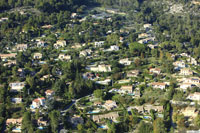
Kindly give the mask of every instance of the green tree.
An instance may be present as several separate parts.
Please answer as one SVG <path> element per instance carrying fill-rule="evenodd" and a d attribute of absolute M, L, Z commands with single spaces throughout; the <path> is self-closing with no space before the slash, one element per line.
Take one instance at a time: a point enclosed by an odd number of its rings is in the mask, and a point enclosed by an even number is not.
<path fill-rule="evenodd" d="M 156 118 L 158 119 L 154 120 L 153 125 L 153 129 L 154 133 L 166 133 L 167 132 L 165 126 L 164 121 L 160 118 Z"/>
<path fill-rule="evenodd" d="M 104 95 L 104 92 L 100 89 L 98 89 L 94 91 L 94 96 L 97 98 L 103 99 Z"/>
<path fill-rule="evenodd" d="M 55 110 L 51 111 L 49 114 L 50 122 L 51 130 L 53 133 L 57 133 L 58 131 L 59 122 L 60 112 Z"/>
<path fill-rule="evenodd" d="M 22 125 L 22 132 L 27 133 L 33 133 L 34 132 L 34 128 L 33 123 L 31 117 L 31 113 L 29 112 L 25 112 L 23 116 Z"/>

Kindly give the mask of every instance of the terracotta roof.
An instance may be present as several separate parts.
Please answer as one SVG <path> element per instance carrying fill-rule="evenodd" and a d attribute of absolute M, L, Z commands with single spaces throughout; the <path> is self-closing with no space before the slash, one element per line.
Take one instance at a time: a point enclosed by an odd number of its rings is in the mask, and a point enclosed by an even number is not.
<path fill-rule="evenodd" d="M 165 86 L 166 84 L 165 83 L 155 82 L 151 84 L 154 85 L 160 85 Z"/>

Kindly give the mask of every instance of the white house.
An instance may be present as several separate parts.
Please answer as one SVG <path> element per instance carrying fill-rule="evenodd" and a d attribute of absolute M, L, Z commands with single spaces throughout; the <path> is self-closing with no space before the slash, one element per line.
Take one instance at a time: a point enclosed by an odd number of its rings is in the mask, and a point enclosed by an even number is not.
<path fill-rule="evenodd" d="M 17 104 L 22 102 L 22 98 L 13 98 L 10 100 L 14 103 L 18 103 Z"/>
<path fill-rule="evenodd" d="M 132 70 L 128 72 L 127 73 L 127 77 L 137 77 L 139 74 L 139 70 Z"/>
<path fill-rule="evenodd" d="M 45 91 L 46 97 L 51 97 L 56 93 L 52 90 L 47 90 Z"/>
<path fill-rule="evenodd" d="M 71 56 L 69 55 L 63 54 L 59 54 L 59 55 L 58 59 L 63 60 L 71 60 Z"/>
<path fill-rule="evenodd" d="M 173 65 L 178 68 L 185 68 L 186 66 L 185 62 L 183 61 L 175 61 L 177 62 L 173 62 Z"/>
<path fill-rule="evenodd" d="M 161 69 L 157 68 L 151 68 L 150 71 L 150 73 L 159 74 L 161 73 Z"/>
<path fill-rule="evenodd" d="M 42 54 L 40 53 L 34 53 L 33 58 L 36 59 L 41 59 L 42 58 Z"/>
<path fill-rule="evenodd" d="M 192 94 L 189 94 L 187 98 L 187 99 L 196 101 L 200 101 L 200 92 L 196 92 Z"/>
<path fill-rule="evenodd" d="M 153 88 L 157 88 L 162 89 L 162 90 L 166 88 L 166 83 L 155 82 L 151 84 Z"/>
<path fill-rule="evenodd" d="M 189 68 L 182 68 L 180 72 L 180 75 L 188 76 L 189 75 L 193 75 L 193 73 L 191 69 Z"/>
<path fill-rule="evenodd" d="M 121 86 L 120 91 L 120 93 L 127 93 L 132 94 L 133 92 L 133 86 L 131 85 L 129 86 Z"/>
<path fill-rule="evenodd" d="M 104 45 L 104 41 L 98 41 L 100 42 L 95 42 L 94 44 L 96 48 L 98 47 L 102 47 Z"/>
<path fill-rule="evenodd" d="M 191 83 L 182 83 L 181 85 L 180 83 L 180 88 L 184 91 L 185 91 L 189 88 L 192 88 L 194 85 Z"/>
<path fill-rule="evenodd" d="M 118 51 L 119 50 L 119 46 L 115 45 L 111 45 L 113 46 L 110 46 L 111 51 Z"/>
<path fill-rule="evenodd" d="M 200 78 L 198 77 L 189 77 L 191 78 L 187 78 L 183 81 L 186 83 L 190 83 L 198 86 L 200 83 Z"/>
<path fill-rule="evenodd" d="M 38 98 L 33 100 L 31 105 L 31 109 L 35 109 L 45 105 L 45 98 L 43 96 L 42 98 Z"/>
<path fill-rule="evenodd" d="M 111 65 L 107 65 L 103 64 L 102 65 L 94 66 L 87 66 L 86 69 L 91 71 L 98 72 L 111 72 L 112 70 L 111 69 Z"/>
<path fill-rule="evenodd" d="M 125 65 L 126 66 L 131 65 L 131 61 L 127 58 L 123 59 L 121 59 L 120 58 L 119 63 Z"/>
<path fill-rule="evenodd" d="M 14 82 L 16 83 L 10 83 L 9 85 L 11 88 L 11 90 L 9 91 L 14 92 L 18 92 L 22 90 L 25 86 L 25 82 Z"/>

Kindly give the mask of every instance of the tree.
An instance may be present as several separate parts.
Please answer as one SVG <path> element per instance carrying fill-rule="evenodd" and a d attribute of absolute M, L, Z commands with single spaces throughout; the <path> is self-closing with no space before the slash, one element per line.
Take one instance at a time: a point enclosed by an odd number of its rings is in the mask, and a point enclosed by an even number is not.
<path fill-rule="evenodd" d="M 50 120 L 51 130 L 53 133 L 57 133 L 58 131 L 59 122 L 60 112 L 55 110 L 54 110 L 50 112 L 49 115 Z"/>
<path fill-rule="evenodd" d="M 200 115 L 199 115 L 194 119 L 194 123 L 196 127 L 200 127 Z"/>
<path fill-rule="evenodd" d="M 153 125 L 153 129 L 154 133 L 166 133 L 167 132 L 165 127 L 164 122 L 161 118 L 156 118 L 158 119 L 154 120 Z"/>
<path fill-rule="evenodd" d="M 97 98 L 103 99 L 104 95 L 104 92 L 100 89 L 98 89 L 94 91 L 94 96 Z"/>
<path fill-rule="evenodd" d="M 34 129 L 31 117 L 31 113 L 29 112 L 25 112 L 23 116 L 22 125 L 22 132 L 29 133 L 33 133 L 34 131 Z"/>
<path fill-rule="evenodd" d="M 135 55 L 140 56 L 142 52 L 143 53 L 144 53 L 146 48 L 145 49 L 145 45 L 143 44 L 139 44 L 141 43 L 133 42 L 135 43 L 130 43 L 129 46 L 130 52 Z"/>
<path fill-rule="evenodd" d="M 138 133 L 149 133 L 153 131 L 153 128 L 151 124 L 150 123 L 146 123 L 143 121 L 141 121 L 138 126 Z"/>

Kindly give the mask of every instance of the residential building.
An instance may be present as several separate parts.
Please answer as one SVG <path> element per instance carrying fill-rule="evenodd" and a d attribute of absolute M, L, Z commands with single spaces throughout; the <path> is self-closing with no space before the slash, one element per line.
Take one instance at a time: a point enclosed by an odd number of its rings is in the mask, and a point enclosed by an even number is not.
<path fill-rule="evenodd" d="M 132 77 L 137 77 L 139 74 L 139 70 L 132 70 L 128 72 L 127 73 L 127 77 L 131 78 Z"/>
<path fill-rule="evenodd" d="M 53 96 L 55 93 L 53 90 L 46 90 L 45 92 L 47 98 L 48 96 L 48 98 Z"/>
<path fill-rule="evenodd" d="M 190 83 L 198 86 L 200 83 L 200 78 L 198 77 L 189 77 L 191 78 L 187 78 L 183 81 L 186 83 Z"/>
<path fill-rule="evenodd" d="M 173 62 L 173 65 L 178 68 L 185 68 L 186 66 L 185 62 L 183 61 L 175 61 L 177 62 Z"/>
<path fill-rule="evenodd" d="M 191 69 L 189 68 L 182 68 L 180 72 L 180 75 L 188 76 L 189 75 L 193 75 L 193 73 Z"/>
<path fill-rule="evenodd" d="M 192 88 L 194 85 L 191 83 L 181 83 L 180 85 L 180 89 L 181 89 L 185 92 L 188 88 Z"/>
<path fill-rule="evenodd" d="M 162 90 L 166 88 L 166 83 L 155 82 L 151 84 L 153 88 L 157 88 L 162 89 Z"/>
<path fill-rule="evenodd" d="M 17 54 L 18 53 L 11 53 L 9 54 L 0 54 L 0 58 L 4 61 L 8 60 L 6 59 L 16 58 Z"/>
<path fill-rule="evenodd" d="M 37 120 L 37 124 L 39 127 L 43 127 L 48 125 L 47 119 L 46 121 L 45 119 L 41 117 Z"/>
<path fill-rule="evenodd" d="M 157 112 L 162 113 L 164 110 L 163 106 L 156 106 L 152 105 L 148 104 L 150 105 L 145 105 L 144 108 L 145 111 L 149 113 L 150 113 L 151 110 L 153 110 Z"/>
<path fill-rule="evenodd" d="M 121 59 L 120 58 L 119 63 L 125 65 L 126 66 L 131 65 L 131 61 L 127 58 L 123 59 Z"/>
<path fill-rule="evenodd" d="M 55 48 L 57 49 L 61 47 L 65 47 L 66 45 L 66 41 L 64 40 L 58 40 L 54 45 Z"/>
<path fill-rule="evenodd" d="M 119 50 L 119 46 L 115 45 L 111 45 L 113 46 L 110 46 L 111 51 L 118 51 Z"/>
<path fill-rule="evenodd" d="M 138 35 L 138 38 L 146 38 L 152 36 L 146 33 L 142 33 Z"/>
<path fill-rule="evenodd" d="M 146 29 L 148 29 L 152 27 L 152 25 L 150 24 L 145 24 L 142 26 Z"/>
<path fill-rule="evenodd" d="M 130 113 L 132 109 L 136 109 L 138 112 L 139 113 L 143 114 L 144 112 L 144 107 L 142 106 L 130 106 L 132 107 L 128 107 L 127 111 L 128 110 Z"/>
<path fill-rule="evenodd" d="M 59 55 L 58 59 L 63 60 L 71 60 L 71 56 L 69 55 L 63 54 L 59 54 Z"/>
<path fill-rule="evenodd" d="M 111 113 L 104 114 L 94 115 L 90 115 L 92 120 L 98 123 L 103 119 L 109 119 L 113 121 L 117 121 L 117 119 L 119 116 L 118 112 L 109 112 Z"/>
<path fill-rule="evenodd" d="M 150 73 L 158 74 L 158 76 L 161 72 L 161 69 L 157 68 L 150 68 Z"/>
<path fill-rule="evenodd" d="M 10 83 L 9 85 L 11 88 L 11 90 L 9 91 L 14 92 L 18 92 L 22 90 L 25 86 L 25 82 L 13 82 L 15 83 Z"/>
<path fill-rule="evenodd" d="M 194 92 L 196 93 L 190 94 L 188 95 L 187 99 L 195 101 L 200 101 L 200 92 Z"/>
<path fill-rule="evenodd" d="M 33 58 L 36 59 L 41 59 L 42 58 L 42 54 L 40 53 L 34 53 Z"/>
<path fill-rule="evenodd" d="M 13 125 L 15 127 L 12 128 L 12 132 L 21 132 L 22 118 L 16 118 L 18 119 L 11 118 L 9 119 L 7 119 L 6 122 L 6 126 L 9 127 L 9 125 Z"/>
<path fill-rule="evenodd" d="M 127 93 L 132 94 L 133 92 L 133 86 L 131 85 L 127 86 L 121 86 L 120 91 L 120 93 Z"/>
<path fill-rule="evenodd" d="M 111 110 L 117 107 L 117 105 L 115 101 L 110 100 L 106 100 L 106 101 L 103 106 L 104 107 L 108 110 Z"/>
<path fill-rule="evenodd" d="M 22 103 L 22 98 L 13 98 L 10 100 L 14 103 L 19 104 L 17 103 Z"/>
<path fill-rule="evenodd" d="M 26 44 L 17 44 L 16 46 L 16 50 L 20 51 L 24 51 L 28 49 L 28 45 Z"/>
<path fill-rule="evenodd" d="M 100 42 L 95 42 L 94 44 L 96 48 L 98 47 L 102 47 L 104 45 L 104 41 L 98 41 Z"/>
<path fill-rule="evenodd" d="M 194 107 L 186 107 L 186 108 L 181 110 L 181 113 L 186 117 L 190 117 L 195 118 L 196 116 L 200 114 L 199 111 L 200 110 L 198 110 Z"/>
<path fill-rule="evenodd" d="M 31 105 L 31 109 L 41 108 L 39 107 L 44 106 L 45 106 L 45 98 L 43 96 L 42 98 L 38 98 L 33 100 Z"/>
<path fill-rule="evenodd" d="M 98 72 L 111 72 L 111 65 L 107 65 L 103 64 L 102 65 L 94 66 L 87 66 L 86 69 L 91 71 Z"/>

